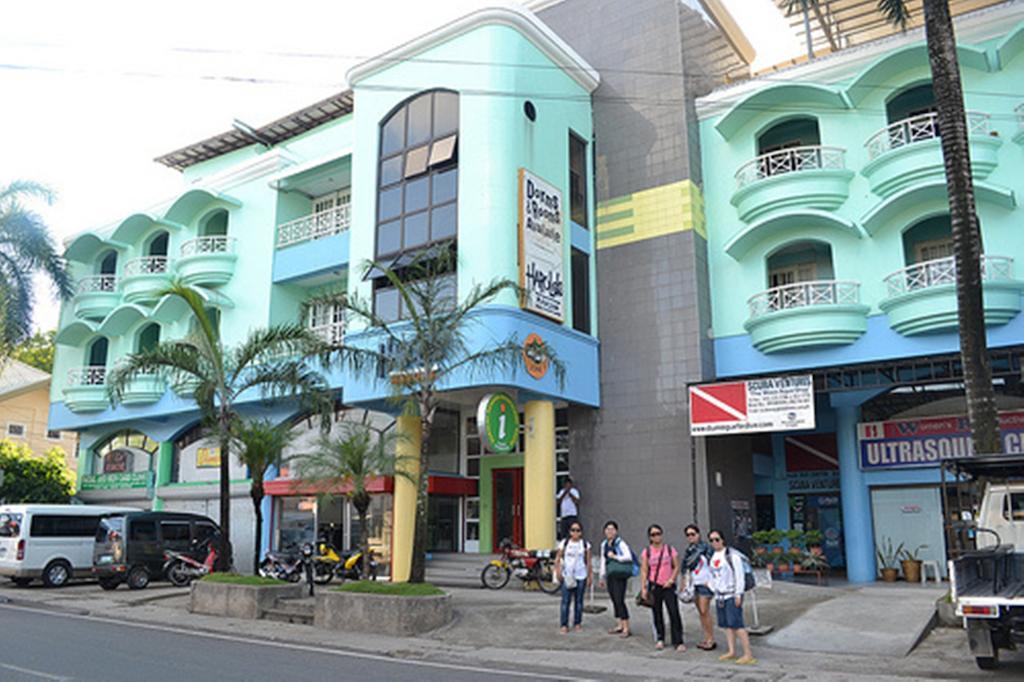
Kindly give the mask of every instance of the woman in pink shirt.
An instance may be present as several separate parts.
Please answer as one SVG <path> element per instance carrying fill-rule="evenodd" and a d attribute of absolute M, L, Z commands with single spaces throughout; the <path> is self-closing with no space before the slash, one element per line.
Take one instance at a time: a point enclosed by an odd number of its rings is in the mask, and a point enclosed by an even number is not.
<path fill-rule="evenodd" d="M 679 611 L 676 584 L 680 569 L 680 559 L 677 551 L 663 542 L 663 529 L 655 523 L 648 530 L 650 545 L 641 552 L 641 565 L 640 572 L 643 582 L 641 596 L 646 602 L 649 594 L 653 599 L 652 612 L 657 639 L 656 649 L 664 649 L 665 632 L 662 605 L 668 610 L 670 625 L 671 642 L 677 651 L 684 652 L 686 648 L 683 643 L 683 626 Z"/>

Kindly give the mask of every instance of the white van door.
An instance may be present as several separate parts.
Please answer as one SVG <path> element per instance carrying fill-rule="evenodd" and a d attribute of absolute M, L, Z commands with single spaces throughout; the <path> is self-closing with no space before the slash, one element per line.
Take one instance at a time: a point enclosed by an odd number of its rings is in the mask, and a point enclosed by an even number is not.
<path fill-rule="evenodd" d="M 0 568 L 13 570 L 21 562 L 17 560 L 17 546 L 21 536 L 21 530 L 23 526 L 24 516 L 21 512 L 0 512 Z"/>
<path fill-rule="evenodd" d="M 99 515 L 75 515 L 56 513 L 38 512 L 32 515 L 26 547 L 26 563 L 33 568 L 45 571 L 47 567 L 56 562 L 64 562 L 72 575 L 87 575 L 91 573 L 93 547 L 96 529 L 99 522 Z"/>

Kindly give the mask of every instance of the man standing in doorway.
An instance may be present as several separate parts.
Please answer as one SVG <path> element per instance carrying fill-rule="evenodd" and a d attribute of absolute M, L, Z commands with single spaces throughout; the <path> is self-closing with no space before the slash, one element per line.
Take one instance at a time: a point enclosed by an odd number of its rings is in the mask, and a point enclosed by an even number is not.
<path fill-rule="evenodd" d="M 565 480 L 562 488 L 557 495 L 556 499 L 559 505 L 559 515 L 561 519 L 560 537 L 568 537 L 568 530 L 574 523 L 578 521 L 580 497 L 580 493 L 578 489 L 574 487 L 572 479 L 568 476 Z"/>

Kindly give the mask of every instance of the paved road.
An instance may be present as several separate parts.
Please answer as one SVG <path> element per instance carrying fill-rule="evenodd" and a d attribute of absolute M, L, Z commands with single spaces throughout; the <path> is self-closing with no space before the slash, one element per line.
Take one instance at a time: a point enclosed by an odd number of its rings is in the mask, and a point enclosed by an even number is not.
<path fill-rule="evenodd" d="M 298 679 L 369 680 L 468 682 L 483 679 L 514 682 L 543 679 L 571 679 L 522 671 L 503 670 L 392 659 L 388 657 L 345 652 L 320 647 L 256 642 L 228 635 L 190 632 L 173 627 L 120 624 L 106 619 L 0 604 L 0 680 L 7 682 L 93 681 L 102 682 L 164 682 L 280 680 Z"/>

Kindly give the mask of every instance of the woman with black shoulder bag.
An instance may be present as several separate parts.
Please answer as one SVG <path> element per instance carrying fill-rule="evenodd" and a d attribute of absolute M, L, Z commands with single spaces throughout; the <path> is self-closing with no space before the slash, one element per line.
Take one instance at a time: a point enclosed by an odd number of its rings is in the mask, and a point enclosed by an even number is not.
<path fill-rule="evenodd" d="M 633 576 L 633 557 L 631 549 L 618 534 L 618 524 L 614 521 L 608 521 L 604 528 L 605 539 L 601 544 L 600 578 L 602 587 L 606 586 L 613 605 L 614 615 L 617 620 L 617 626 L 609 631 L 609 634 L 618 634 L 624 638 L 630 637 L 629 614 L 625 599 L 628 580 Z"/>

